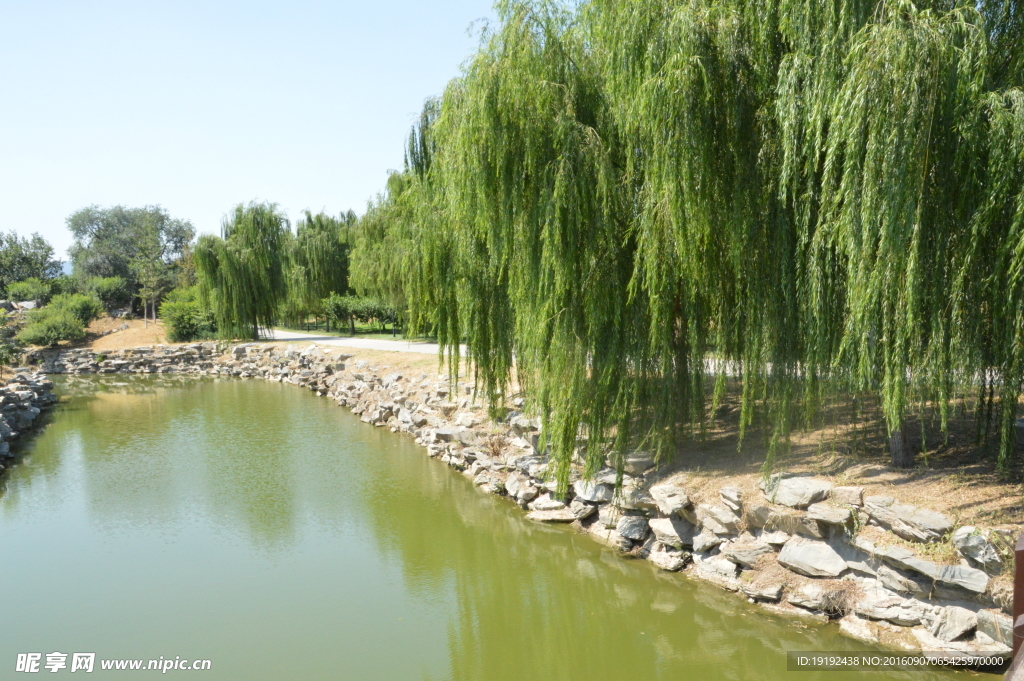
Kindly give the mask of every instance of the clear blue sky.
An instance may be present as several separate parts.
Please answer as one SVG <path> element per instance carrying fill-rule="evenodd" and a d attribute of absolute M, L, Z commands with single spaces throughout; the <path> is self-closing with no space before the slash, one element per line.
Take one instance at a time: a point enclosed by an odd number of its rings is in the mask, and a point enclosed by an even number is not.
<path fill-rule="evenodd" d="M 402 168 L 404 139 L 425 98 L 440 93 L 478 43 L 467 31 L 474 20 L 494 18 L 490 0 L 318 2 L 307 0 L 274 3 L 178 0 L 163 2 L 0 0 L 0 231 L 39 232 L 53 244 L 61 258 L 70 242 L 64 219 L 76 209 L 89 205 L 163 205 L 174 216 L 191 220 L 199 232 L 218 232 L 222 218 L 234 204 L 255 199 L 277 202 L 293 220 L 305 209 L 335 213 L 351 208 L 361 215 L 368 200 L 384 187 L 388 170 Z"/>

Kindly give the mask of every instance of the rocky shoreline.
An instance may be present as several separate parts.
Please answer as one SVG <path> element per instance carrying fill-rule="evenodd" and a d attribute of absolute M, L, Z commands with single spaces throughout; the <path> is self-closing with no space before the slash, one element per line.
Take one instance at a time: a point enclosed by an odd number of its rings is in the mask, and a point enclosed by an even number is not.
<path fill-rule="evenodd" d="M 626 556 L 649 560 L 659 569 L 688 575 L 737 593 L 775 613 L 826 622 L 835 620 L 844 635 L 895 649 L 1008 655 L 1012 645 L 1012 590 L 1005 575 L 1013 538 L 998 530 L 966 526 L 958 527 L 943 513 L 911 506 L 887 496 L 865 496 L 862 487 L 841 487 L 813 477 L 777 475 L 762 483 L 759 495 L 746 493 L 724 486 L 714 498 L 694 498 L 683 473 L 666 478 L 644 452 L 636 452 L 624 462 L 621 489 L 615 490 L 617 471 L 606 467 L 592 480 L 581 480 L 575 471 L 569 495 L 556 499 L 554 483 L 547 481 L 548 459 L 538 448 L 540 423 L 521 413 L 522 399 L 514 400 L 499 423 L 489 420 L 470 383 L 450 383 L 446 377 L 389 373 L 330 348 L 242 344 L 199 343 L 179 346 L 160 346 L 99 353 L 90 350 L 34 351 L 26 359 L 43 373 L 164 373 L 261 378 L 303 386 L 348 408 L 367 423 L 412 436 L 433 456 L 466 475 L 484 492 L 507 496 L 538 522 L 570 524 Z M 54 401 L 44 378 L 22 375 L 16 380 L 25 390 L 4 389 L 3 414 L 26 414 Z"/>
<path fill-rule="evenodd" d="M 0 471 L 11 466 L 15 456 L 11 449 L 11 444 L 30 431 L 40 416 L 56 402 L 57 398 L 52 391 L 54 384 L 43 375 L 36 373 L 18 373 L 0 388 Z"/>

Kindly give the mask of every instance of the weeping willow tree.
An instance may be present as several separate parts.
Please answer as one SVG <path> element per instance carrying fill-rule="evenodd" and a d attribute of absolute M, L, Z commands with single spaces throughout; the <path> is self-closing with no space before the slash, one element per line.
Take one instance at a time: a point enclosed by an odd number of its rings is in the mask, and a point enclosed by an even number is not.
<path fill-rule="evenodd" d="M 247 206 L 240 203 L 222 225 L 222 237 L 208 235 L 200 237 L 194 252 L 199 291 L 202 302 L 213 311 L 219 333 L 226 338 L 258 338 L 260 330 L 272 327 L 285 294 L 284 244 L 289 234 L 288 221 L 274 204 L 253 202 Z"/>
<path fill-rule="evenodd" d="M 301 323 L 311 314 L 317 312 L 322 300 L 333 294 L 344 295 L 348 293 L 350 235 L 351 227 L 356 221 L 355 215 L 350 211 L 337 218 L 321 212 L 314 216 L 307 210 L 304 219 L 299 220 L 294 238 L 289 234 L 285 242 L 287 293 L 283 306 L 282 315 L 292 323 Z"/>
<path fill-rule="evenodd" d="M 742 382 L 741 433 L 758 415 L 771 429 L 766 470 L 826 389 L 873 395 L 882 409 L 894 465 L 912 464 L 905 419 L 916 405 L 937 405 L 945 429 L 952 400 L 971 391 L 998 418 L 1000 468 L 1008 468 L 1024 366 L 1024 6 L 1011 0 L 925 2 L 849 0 L 592 0 L 588 3 L 498 2 L 500 24 L 412 132 L 407 167 L 372 208 L 354 256 L 354 277 L 379 291 L 392 291 L 433 325 L 450 360 L 463 341 L 492 404 L 500 402 L 514 371 L 541 417 L 562 486 L 580 442 L 588 472 L 640 445 L 666 456 L 704 420 L 732 374 Z"/>

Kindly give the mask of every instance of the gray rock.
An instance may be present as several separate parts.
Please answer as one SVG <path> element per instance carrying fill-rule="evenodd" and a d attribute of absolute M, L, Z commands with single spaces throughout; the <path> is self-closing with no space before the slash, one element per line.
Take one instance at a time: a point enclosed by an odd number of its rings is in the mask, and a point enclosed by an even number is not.
<path fill-rule="evenodd" d="M 680 486 L 673 484 L 659 484 L 651 487 L 649 491 L 656 504 L 659 511 L 665 515 L 669 516 L 677 514 L 684 509 L 690 506 L 691 502 L 687 494 Z"/>
<path fill-rule="evenodd" d="M 707 552 L 724 542 L 723 538 L 715 534 L 709 530 L 705 529 L 693 538 L 693 550 L 696 552 Z"/>
<path fill-rule="evenodd" d="M 584 502 L 577 497 L 573 499 L 569 507 L 575 517 L 582 520 L 591 516 L 596 512 L 598 507 L 595 505 Z"/>
<path fill-rule="evenodd" d="M 858 507 L 862 506 L 864 502 L 863 495 L 863 487 L 851 486 L 840 486 L 833 488 L 830 497 L 831 501 L 836 504 L 853 506 Z"/>
<path fill-rule="evenodd" d="M 631 475 L 639 476 L 648 470 L 654 467 L 655 463 L 653 457 L 647 454 L 639 452 L 631 456 L 627 457 L 623 464 L 623 468 L 625 472 Z"/>
<path fill-rule="evenodd" d="M 1013 635 L 1012 618 L 1009 616 L 1000 612 L 988 610 L 981 610 L 976 613 L 977 621 L 977 631 L 983 633 L 988 636 L 998 643 L 1012 648 L 1013 644 Z"/>
<path fill-rule="evenodd" d="M 864 509 L 872 519 L 898 536 L 909 541 L 924 543 L 937 541 L 952 528 L 952 522 L 944 515 L 936 512 L 924 510 L 910 505 L 893 503 L 885 504 L 890 498 L 869 497 L 865 500 Z"/>
<path fill-rule="evenodd" d="M 725 487 L 720 490 L 720 494 L 723 504 L 739 515 L 742 510 L 742 494 L 740 490 L 732 487 Z"/>
<path fill-rule="evenodd" d="M 656 503 L 652 496 L 643 488 L 634 483 L 627 484 L 625 482 L 617 494 L 613 498 L 613 503 L 623 509 L 632 510 L 653 511 L 657 509 Z"/>
<path fill-rule="evenodd" d="M 622 515 L 621 510 L 609 505 L 604 505 L 599 507 L 599 512 L 598 521 L 603 527 L 611 529 L 616 527 L 619 520 Z"/>
<path fill-rule="evenodd" d="M 720 550 L 720 555 L 733 562 L 743 567 L 749 568 L 753 568 L 758 560 L 761 556 L 774 553 L 771 547 L 766 543 L 759 541 L 746 543 L 730 542 L 722 546 Z"/>
<path fill-rule="evenodd" d="M 829 495 L 833 485 L 829 482 L 809 477 L 797 477 L 785 478 L 773 476 L 764 489 L 767 498 L 774 503 L 790 507 L 803 509 L 814 503 L 825 500 Z"/>
<path fill-rule="evenodd" d="M 566 504 L 556 499 L 549 493 L 544 494 L 539 496 L 528 505 L 531 510 L 542 511 L 552 511 L 566 509 Z"/>
<path fill-rule="evenodd" d="M 694 566 L 700 572 L 715 577 L 730 579 L 735 579 L 739 567 L 734 563 L 726 559 L 719 556 L 709 556 L 695 553 L 693 556 Z"/>
<path fill-rule="evenodd" d="M 903 626 L 911 626 L 920 624 L 925 613 L 925 608 L 918 602 L 898 596 L 882 588 L 875 587 L 865 589 L 861 592 L 854 605 L 854 612 L 869 619 L 884 620 Z"/>
<path fill-rule="evenodd" d="M 579 480 L 573 483 L 573 489 L 575 493 L 581 500 L 593 503 L 606 503 L 611 501 L 613 497 L 613 487 L 609 485 L 599 484 L 592 481 L 587 481 Z"/>
<path fill-rule="evenodd" d="M 538 496 L 538 490 L 530 482 L 528 478 L 521 473 L 514 472 L 508 476 L 505 482 L 505 487 L 508 494 L 521 503 L 529 502 Z"/>
<path fill-rule="evenodd" d="M 764 532 L 759 536 L 760 540 L 767 544 L 777 551 L 790 539 L 791 535 L 781 531 L 774 531 L 772 532 Z"/>
<path fill-rule="evenodd" d="M 834 507 L 824 503 L 817 503 L 808 506 L 808 517 L 812 519 L 832 525 L 843 526 L 847 525 L 851 519 L 851 510 L 844 508 Z"/>
<path fill-rule="evenodd" d="M 435 431 L 434 436 L 435 441 L 444 442 L 451 442 L 455 437 L 456 433 L 453 429 L 445 428 L 440 428 Z"/>
<path fill-rule="evenodd" d="M 758 504 L 748 504 L 747 512 L 751 526 L 755 528 L 762 528 L 767 531 L 782 531 L 792 535 L 798 535 L 818 539 L 824 538 L 826 534 L 818 521 L 807 517 L 799 512 L 786 508 L 772 508 Z"/>
<path fill-rule="evenodd" d="M 963 637 L 977 628 L 978 622 L 977 616 L 974 612 L 958 606 L 949 606 L 944 608 L 941 614 L 931 628 L 930 633 L 941 641 L 949 642 Z"/>
<path fill-rule="evenodd" d="M 632 542 L 621 535 L 613 528 L 606 528 L 599 521 L 591 524 L 587 527 L 587 531 L 599 541 L 622 552 L 630 551 L 632 547 Z"/>
<path fill-rule="evenodd" d="M 648 558 L 656 567 L 666 571 L 677 571 L 683 568 L 689 558 L 689 554 L 683 552 L 666 550 L 667 549 L 662 545 L 657 546 L 649 553 Z"/>
<path fill-rule="evenodd" d="M 838 577 L 847 567 L 847 563 L 833 548 L 824 542 L 811 540 L 800 537 L 794 537 L 784 545 L 778 557 L 779 564 L 793 571 L 811 577 Z"/>
<path fill-rule="evenodd" d="M 899 546 L 876 547 L 872 544 L 859 539 L 854 541 L 855 546 L 872 554 L 894 567 L 922 574 L 938 584 L 965 589 L 974 593 L 984 593 L 988 585 L 989 577 L 985 572 L 969 567 L 947 565 L 943 566 L 919 558 L 909 550 Z"/>
<path fill-rule="evenodd" d="M 617 532 L 628 539 L 641 541 L 647 536 L 649 529 L 647 519 L 641 516 L 623 516 L 619 520 L 616 526 Z"/>
<path fill-rule="evenodd" d="M 653 519 L 649 520 L 649 526 L 658 540 L 666 545 L 681 549 L 685 546 L 692 546 L 697 530 L 693 524 L 683 519 L 675 517 Z"/>
<path fill-rule="evenodd" d="M 894 592 L 910 594 L 923 598 L 930 597 L 932 590 L 932 584 L 921 576 L 916 576 L 912 573 L 899 571 L 882 564 L 876 571 L 878 581 L 886 588 Z"/>
<path fill-rule="evenodd" d="M 526 514 L 526 518 L 531 520 L 550 523 L 569 523 L 576 520 L 576 516 L 568 509 L 562 509 L 560 510 L 538 511 L 531 511 Z"/>
<path fill-rule="evenodd" d="M 821 585 L 811 582 L 801 585 L 788 595 L 787 600 L 791 604 L 812 610 L 823 610 L 825 607 L 825 591 Z"/>
<path fill-rule="evenodd" d="M 714 505 L 700 504 L 697 508 L 697 515 L 702 524 L 716 534 L 725 535 L 738 534 L 739 528 L 740 516 L 726 506 L 719 504 Z"/>
<path fill-rule="evenodd" d="M 741 584 L 740 591 L 750 598 L 760 601 L 778 602 L 781 598 L 784 586 L 781 581 L 769 581 L 762 583 Z"/>
<path fill-rule="evenodd" d="M 958 529 L 952 536 L 952 542 L 960 554 L 982 568 L 991 573 L 999 572 L 1002 567 L 1002 560 L 994 546 L 972 526 L 965 526 Z"/>

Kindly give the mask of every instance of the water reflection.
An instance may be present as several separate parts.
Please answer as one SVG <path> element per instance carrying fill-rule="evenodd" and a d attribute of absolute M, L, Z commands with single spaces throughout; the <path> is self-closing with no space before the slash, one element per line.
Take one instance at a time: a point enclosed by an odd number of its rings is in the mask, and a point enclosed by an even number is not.
<path fill-rule="evenodd" d="M 785 677 L 785 650 L 857 650 L 831 628 L 810 628 L 765 616 L 730 594 L 653 570 L 646 562 L 624 560 L 570 530 L 529 524 L 508 501 L 477 493 L 469 480 L 426 456 L 410 441 L 361 423 L 341 408 L 292 386 L 254 381 L 94 377 L 64 381 L 67 397 L 25 464 L 14 471 L 0 505 L 0 550 L 9 550 L 8 576 L 26 586 L 5 605 L 5 615 L 20 624 L 14 636 L 0 642 L 0 655 L 67 643 L 69 650 L 84 644 L 86 627 L 103 653 L 123 640 L 126 657 L 164 654 L 206 651 L 217 661 L 216 679 L 520 679 L 533 676 L 575 679 L 772 679 Z M 80 558 L 72 565 L 60 566 L 46 547 L 76 541 Z M 858 678 L 864 675 L 800 672 L 800 680 Z M 949 673 L 875 674 L 874 678 L 949 678 Z M 78 590 L 57 588 L 61 581 L 78 581 Z M 137 605 L 158 616 L 138 617 Z"/>

